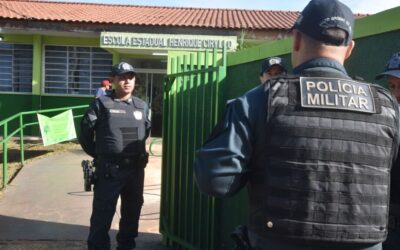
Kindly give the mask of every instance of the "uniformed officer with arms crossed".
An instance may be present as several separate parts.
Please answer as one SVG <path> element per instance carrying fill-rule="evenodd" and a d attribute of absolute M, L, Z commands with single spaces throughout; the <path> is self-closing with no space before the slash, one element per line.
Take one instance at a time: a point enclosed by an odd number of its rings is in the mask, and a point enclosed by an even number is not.
<path fill-rule="evenodd" d="M 396 250 L 400 248 L 400 181 L 400 157 L 398 157 L 392 170 L 391 175 L 391 186 L 390 205 L 389 228 L 387 240 L 383 244 L 383 250 Z M 400 106 L 400 52 L 396 52 L 398 53 L 393 54 L 387 64 L 384 72 L 383 72 L 375 77 L 378 79 L 386 77 L 389 87 L 389 88 L 396 98 Z"/>
<path fill-rule="evenodd" d="M 294 68 L 294 76 L 281 76 L 271 79 L 228 104 L 223 118 L 213 131 L 210 137 L 198 151 L 194 167 L 197 183 L 201 191 L 217 197 L 232 196 L 247 184 L 249 197 L 249 214 L 248 227 L 250 243 L 254 249 L 282 250 L 329 249 L 377 250 L 382 248 L 382 242 L 387 236 L 390 169 L 397 154 L 399 118 L 397 104 L 389 91 L 379 86 L 353 81 L 347 74 L 343 64 L 350 55 L 354 45 L 352 38 L 354 19 L 350 9 L 337 0 L 311 0 L 293 26 L 292 64 Z"/>
<path fill-rule="evenodd" d="M 115 89 L 111 94 L 95 99 L 85 114 L 81 122 L 81 134 L 79 140 L 84 151 L 96 160 L 96 182 L 94 188 L 93 209 L 90 221 L 90 232 L 88 238 L 88 249 L 110 249 L 110 239 L 108 234 L 116 208 L 118 197 L 121 196 L 121 215 L 117 237 L 118 245 L 117 249 L 122 250 L 136 248 L 135 239 L 138 234 L 138 223 L 143 200 L 144 171 L 148 156 L 145 146 L 145 141 L 149 135 L 151 125 L 148 117 L 149 111 L 147 104 L 139 98 L 130 95 L 134 89 L 136 74 L 133 67 L 129 63 L 122 62 L 112 67 L 111 75 Z"/>
<path fill-rule="evenodd" d="M 261 66 L 260 78 L 260 82 L 263 83 L 272 77 L 275 76 L 288 73 L 287 72 L 287 70 L 284 64 L 284 62 L 282 58 L 278 57 L 269 57 L 262 61 Z"/>

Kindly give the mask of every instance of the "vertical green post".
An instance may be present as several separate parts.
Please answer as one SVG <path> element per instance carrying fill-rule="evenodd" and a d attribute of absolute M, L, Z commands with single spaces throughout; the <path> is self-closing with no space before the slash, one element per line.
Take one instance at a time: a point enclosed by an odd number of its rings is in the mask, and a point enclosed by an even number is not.
<path fill-rule="evenodd" d="M 214 78 L 215 82 L 214 115 L 214 122 L 217 123 L 221 114 L 223 110 L 222 110 L 224 105 L 221 104 L 221 101 L 225 99 L 223 95 L 225 93 L 223 89 L 225 85 L 226 75 L 226 49 L 224 46 L 222 53 L 222 58 L 221 63 L 218 67 L 216 59 L 214 62 L 215 68 L 216 69 Z M 216 218 L 219 218 L 221 211 L 220 207 L 221 201 L 214 199 L 212 201 L 212 217 L 214 232 L 220 232 L 222 228 L 221 224 L 217 222 Z M 213 248 L 219 248 L 217 244 L 221 244 L 221 233 L 216 233 L 212 235 Z"/>
<path fill-rule="evenodd" d="M 204 115 L 204 97 L 205 99 L 204 90 L 204 85 L 201 81 L 202 72 L 201 74 L 202 53 L 197 51 L 197 63 L 196 68 L 197 66 L 196 83 L 196 121 L 195 123 L 197 128 L 195 129 L 196 135 L 196 146 L 200 145 L 203 139 Z M 194 206 L 198 213 L 194 216 L 196 219 L 195 223 L 196 227 L 195 232 L 195 244 L 201 245 L 202 239 L 202 235 L 197 232 L 201 232 L 201 226 L 203 222 L 202 213 L 202 197 L 199 191 L 197 189 L 193 200 L 198 202 Z"/>
<path fill-rule="evenodd" d="M 171 239 L 171 234 L 174 234 L 173 222 L 174 210 L 174 206 L 173 201 L 174 197 L 174 187 L 173 183 L 174 169 L 175 159 L 173 154 L 174 140 L 173 134 L 174 128 L 174 111 L 175 103 L 173 97 L 175 92 L 176 76 L 168 77 L 168 82 L 166 82 L 170 85 L 165 87 L 167 88 L 166 96 L 168 107 L 166 107 L 168 110 L 167 122 L 166 135 L 163 139 L 163 147 L 165 147 L 165 158 L 165 164 L 162 169 L 166 172 L 165 176 L 166 196 L 167 197 L 163 198 L 165 210 L 166 211 L 164 214 L 165 217 L 162 223 L 163 226 L 161 228 L 167 231 L 167 235 L 168 245 L 171 246 L 175 243 Z M 171 65 L 169 74 L 176 74 L 176 69 L 175 58 L 171 58 Z"/>
<path fill-rule="evenodd" d="M 188 215 L 187 206 L 186 194 L 188 191 L 188 186 L 184 184 L 188 177 L 187 174 L 188 170 L 187 168 L 188 164 L 187 155 L 187 150 L 186 150 L 188 143 L 188 128 L 186 120 L 188 109 L 188 101 L 187 94 L 188 90 L 187 85 L 187 81 L 190 76 L 186 76 L 186 74 L 183 74 L 182 79 L 182 90 L 181 97 L 182 101 L 181 106 L 181 138 L 181 147 L 180 156 L 181 160 L 180 179 L 180 186 L 182 187 L 180 190 L 181 195 L 180 196 L 180 204 L 182 204 L 183 209 L 182 213 L 184 217 L 181 217 L 181 221 L 182 229 L 181 227 L 182 237 L 187 241 L 187 235 L 188 231 L 187 224 L 187 213 Z M 188 68 L 188 56 L 185 54 L 183 57 L 183 72 L 188 71 L 187 66 Z"/>
<path fill-rule="evenodd" d="M 216 104 L 216 119 L 218 119 L 223 110 L 224 105 L 220 102 L 225 99 L 224 95 L 225 91 L 224 90 L 227 72 L 226 66 L 227 60 L 227 56 L 226 49 L 224 46 L 222 53 L 222 63 L 223 64 L 218 67 L 216 82 L 217 81 L 218 100 Z"/>
<path fill-rule="evenodd" d="M 212 77 L 212 67 L 210 67 L 210 51 L 205 49 L 205 56 L 204 61 L 205 69 L 205 73 L 203 93 L 206 98 L 206 102 L 203 103 L 203 107 L 205 112 L 203 117 L 205 126 L 202 128 L 203 132 L 202 144 L 205 141 L 211 130 L 213 122 L 212 119 L 213 92 L 212 90 L 213 86 L 211 74 Z M 211 210 L 212 208 L 212 198 L 207 196 L 201 196 L 204 200 L 202 208 L 205 212 L 206 218 L 205 217 L 206 225 L 206 234 L 204 238 L 205 245 L 207 249 L 212 250 L 214 249 L 212 240 L 214 232 L 213 228 L 213 224 L 211 216 L 212 212 Z"/>
<path fill-rule="evenodd" d="M 7 160 L 8 162 L 7 155 L 8 155 L 7 148 L 7 140 L 4 140 L 3 145 L 3 187 L 4 189 L 7 185 L 8 181 L 8 171 Z M 8 123 L 5 123 L 3 129 L 3 139 L 7 138 L 8 136 Z"/>
<path fill-rule="evenodd" d="M 42 35 L 34 35 L 33 38 L 33 54 L 32 77 L 32 107 L 31 105 L 32 110 L 38 110 L 42 109 L 42 78 L 43 52 Z M 33 128 L 30 128 L 31 134 Z"/>
<path fill-rule="evenodd" d="M 170 209 L 170 219 L 169 217 L 171 228 L 171 233 L 176 234 L 176 222 L 175 224 L 176 216 L 176 211 L 177 207 L 176 200 L 176 175 L 175 177 L 177 167 L 175 166 L 178 164 L 176 159 L 177 137 L 177 94 L 178 90 L 179 76 L 177 76 L 173 84 L 171 95 L 172 104 L 171 119 L 172 119 L 171 124 L 171 141 L 169 146 L 171 147 L 171 159 L 170 163 L 169 168 L 171 172 L 170 181 L 171 189 L 170 187 L 171 192 Z M 180 66 L 180 59 L 178 56 L 176 59 L 176 64 L 174 60 L 174 63 L 172 71 L 173 74 L 179 73 Z M 173 242 L 173 247 L 175 244 Z"/>
<path fill-rule="evenodd" d="M 116 52 L 113 52 L 112 55 L 113 66 L 114 64 L 118 64 L 119 63 L 121 59 L 120 58 L 120 54 Z"/>
<path fill-rule="evenodd" d="M 198 145 L 201 145 L 202 141 L 203 143 L 204 129 L 204 103 L 205 99 L 204 90 L 204 84 L 202 84 L 201 79 L 201 77 L 202 73 L 200 73 L 202 60 L 202 54 L 203 53 L 199 52 L 197 54 L 197 67 L 198 71 L 197 76 L 197 88 L 198 90 L 203 89 L 200 96 L 199 96 L 199 92 L 197 92 L 197 96 L 198 96 L 200 100 L 200 105 L 197 106 L 201 108 L 197 114 L 198 115 L 200 115 L 200 126 L 198 127 L 200 131 L 200 136 L 199 140 L 197 140 Z"/>
<path fill-rule="evenodd" d="M 220 66 L 225 67 L 227 66 L 227 53 L 225 45 L 223 48 L 222 61 L 222 65 Z"/>
<path fill-rule="evenodd" d="M 42 36 L 40 35 L 34 35 L 33 38 L 33 63 L 32 68 L 33 66 L 32 73 L 32 94 L 35 95 L 40 95 L 41 93 L 41 87 L 42 67 L 41 69 L 42 63 Z"/>
<path fill-rule="evenodd" d="M 212 66 L 214 70 L 213 71 L 212 75 L 213 89 L 212 89 L 214 93 L 213 94 L 213 107 L 214 107 L 212 119 L 212 127 L 216 124 L 218 117 L 217 110 L 218 106 L 219 90 L 219 83 L 217 80 L 217 70 L 218 72 L 217 58 L 218 54 L 216 49 L 214 49 L 213 52 L 212 57 L 213 55 L 212 62 Z"/>
<path fill-rule="evenodd" d="M 209 80 L 209 70 L 208 72 L 209 66 L 209 50 L 205 50 L 205 56 L 204 63 L 206 71 L 205 73 L 204 82 L 204 93 L 208 93 L 206 92 L 209 91 L 210 87 Z M 207 125 L 205 124 L 206 126 L 202 128 L 204 131 L 202 140 L 202 144 L 205 140 L 207 135 L 208 135 L 211 128 L 210 122 L 207 118 Z M 207 107 L 211 107 L 212 103 L 212 92 L 211 92 L 208 97 L 209 99 L 207 103 L 203 103 L 204 106 L 207 105 Z M 210 118 L 209 114 L 211 110 L 206 110 L 205 116 L 207 114 L 208 114 L 208 118 L 209 118 Z"/>
<path fill-rule="evenodd" d="M 172 144 L 172 136 L 173 122 L 172 118 L 173 114 L 173 99 L 172 99 L 175 77 L 170 75 L 175 73 L 175 58 L 169 57 L 168 74 L 165 78 L 165 82 L 163 90 L 164 91 L 163 114 L 163 137 L 162 144 L 163 142 L 162 172 L 161 195 L 160 218 L 160 230 L 163 234 L 163 243 L 168 246 L 172 246 L 173 242 L 170 236 L 174 233 L 170 223 L 173 215 L 171 211 L 174 205 L 170 203 L 173 191 L 171 183 L 173 174 L 171 167 L 168 167 L 172 165 L 172 158 L 173 151 Z"/>
<path fill-rule="evenodd" d="M 217 77 L 217 69 L 218 71 L 217 62 L 217 50 L 213 48 L 212 57 L 212 69 L 213 67 L 211 83 L 212 81 L 211 89 L 210 87 L 212 94 L 212 98 L 211 123 L 210 121 L 211 129 L 215 125 L 217 121 L 217 117 L 216 106 L 218 106 L 219 82 L 218 84 Z M 215 249 L 216 245 L 215 238 L 215 233 L 217 232 L 216 228 L 217 226 L 215 217 L 216 209 L 216 203 L 215 198 L 210 198 L 210 223 L 211 227 L 210 244 L 211 249 Z"/>
<path fill-rule="evenodd" d="M 19 115 L 20 137 L 20 160 L 22 165 L 24 165 L 24 129 L 23 118 L 23 114 L 21 114 Z"/>
<path fill-rule="evenodd" d="M 168 157 L 167 158 L 168 153 L 166 141 L 168 141 L 168 120 L 169 114 L 168 110 L 169 102 L 168 104 L 169 81 L 169 77 L 166 76 L 164 80 L 163 89 L 163 102 L 162 109 L 163 107 L 162 128 L 162 138 L 163 136 L 162 143 L 162 166 L 166 166 Z M 166 203 L 168 192 L 167 170 L 162 167 L 161 182 L 161 187 L 160 210 L 160 214 L 159 227 L 161 233 L 165 229 L 163 221 L 161 221 L 165 219 L 165 211 L 169 211 L 166 207 Z M 167 236 L 166 238 L 163 234 L 162 241 L 163 244 L 168 245 Z"/>

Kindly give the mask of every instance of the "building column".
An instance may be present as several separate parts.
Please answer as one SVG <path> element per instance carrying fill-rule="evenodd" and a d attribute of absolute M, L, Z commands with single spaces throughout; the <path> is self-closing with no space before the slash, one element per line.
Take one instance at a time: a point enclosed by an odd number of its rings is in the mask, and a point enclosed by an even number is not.
<path fill-rule="evenodd" d="M 33 56 L 32 89 L 32 110 L 40 110 L 41 108 L 42 83 L 42 67 L 43 63 L 42 42 L 42 36 L 40 35 L 34 35 L 33 38 Z"/>
<path fill-rule="evenodd" d="M 113 65 L 114 65 L 119 63 L 121 59 L 120 58 L 120 54 L 116 52 L 111 52 L 112 54 Z"/>

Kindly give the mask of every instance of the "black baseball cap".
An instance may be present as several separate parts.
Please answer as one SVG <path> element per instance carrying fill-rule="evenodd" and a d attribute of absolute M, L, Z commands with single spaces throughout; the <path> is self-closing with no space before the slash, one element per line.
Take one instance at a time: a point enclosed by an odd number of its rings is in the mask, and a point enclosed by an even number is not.
<path fill-rule="evenodd" d="M 311 0 L 307 6 L 303 10 L 296 21 L 293 27 L 294 28 L 316 40 L 339 46 L 348 45 L 352 40 L 354 25 L 354 16 L 349 7 L 337 0 Z M 337 40 L 333 40 L 327 35 L 326 30 L 330 28 L 338 28 L 346 32 L 348 37 L 339 45 Z"/>
<path fill-rule="evenodd" d="M 399 78 L 400 78 L 400 52 L 396 52 L 398 53 L 393 54 L 389 61 L 388 62 L 385 68 L 385 71 L 380 74 L 376 76 L 376 79 L 379 79 L 386 75 L 387 76 L 393 76 Z"/>
<path fill-rule="evenodd" d="M 287 72 L 286 67 L 285 69 L 284 61 L 282 58 L 278 57 L 269 57 L 262 61 L 261 65 L 261 69 L 260 76 L 262 76 L 264 72 L 265 72 L 271 68 L 272 66 L 277 65 L 281 67 L 284 72 Z"/>
<path fill-rule="evenodd" d="M 111 70 L 111 75 L 122 75 L 127 73 L 131 73 L 136 74 L 135 70 L 134 70 L 133 66 L 125 62 L 120 62 L 120 63 L 113 66 Z"/>

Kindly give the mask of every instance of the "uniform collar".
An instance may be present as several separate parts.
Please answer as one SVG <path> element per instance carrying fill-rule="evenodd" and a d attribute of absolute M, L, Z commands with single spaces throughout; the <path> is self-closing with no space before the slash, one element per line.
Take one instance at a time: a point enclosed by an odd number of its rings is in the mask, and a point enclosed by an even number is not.
<path fill-rule="evenodd" d="M 337 61 L 332 59 L 326 58 L 316 58 L 305 62 L 295 68 L 294 68 L 293 72 L 294 74 L 303 75 L 301 74 L 308 71 L 311 69 L 320 68 L 324 68 L 330 71 L 335 71 L 340 74 L 348 75 L 343 65 L 341 64 Z"/>
<path fill-rule="evenodd" d="M 124 103 L 131 105 L 133 104 L 133 98 L 132 96 L 126 100 L 122 100 L 116 97 L 115 92 L 116 91 L 113 91 L 111 97 L 112 97 L 114 101 Z"/>

